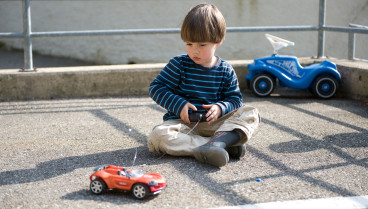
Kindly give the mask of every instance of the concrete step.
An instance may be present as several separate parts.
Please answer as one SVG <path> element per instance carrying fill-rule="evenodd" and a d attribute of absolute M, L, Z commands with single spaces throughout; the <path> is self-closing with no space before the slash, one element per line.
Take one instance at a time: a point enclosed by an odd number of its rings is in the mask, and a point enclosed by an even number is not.
<path fill-rule="evenodd" d="M 148 95 L 148 89 L 151 82 L 163 68 L 166 63 L 158 63 L 156 64 L 113 65 L 95 66 L 65 67 L 38 68 L 36 72 L 19 72 L 19 69 L 12 69 L 0 70 L 0 101 L 39 99 L 68 98 L 87 97 L 126 96 L 139 96 Z M 337 96 L 341 97 L 368 100 L 368 63 L 345 60 L 340 60 L 331 58 L 330 60 L 336 64 L 342 76 L 340 87 Z M 229 62 L 234 68 L 237 74 L 241 91 L 248 90 L 248 83 L 244 77 L 248 74 L 248 65 L 253 60 L 234 60 Z M 302 65 L 308 65 L 323 60 L 307 58 L 300 58 L 299 60 Z"/>

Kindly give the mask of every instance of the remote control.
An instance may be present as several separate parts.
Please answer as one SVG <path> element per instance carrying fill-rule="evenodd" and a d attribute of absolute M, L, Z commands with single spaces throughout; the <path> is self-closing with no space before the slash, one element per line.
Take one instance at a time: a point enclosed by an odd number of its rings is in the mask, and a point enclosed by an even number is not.
<path fill-rule="evenodd" d="M 207 117 L 206 116 L 206 115 L 208 111 L 206 110 L 200 110 L 196 111 L 190 110 L 188 111 L 189 119 L 192 122 L 198 122 L 198 121 L 202 122 L 206 122 Z"/>

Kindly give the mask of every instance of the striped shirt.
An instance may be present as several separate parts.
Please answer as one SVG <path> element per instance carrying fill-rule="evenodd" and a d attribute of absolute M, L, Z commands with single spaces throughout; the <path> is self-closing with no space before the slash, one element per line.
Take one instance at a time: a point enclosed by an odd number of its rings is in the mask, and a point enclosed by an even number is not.
<path fill-rule="evenodd" d="M 226 114 L 238 108 L 242 105 L 242 96 L 239 87 L 237 77 L 234 70 L 230 64 L 218 57 L 218 61 L 215 66 L 208 68 L 209 67 L 204 67 L 193 62 L 188 55 L 181 55 L 173 58 L 170 61 L 153 81 L 150 86 L 149 93 L 151 98 L 158 104 L 168 111 L 163 118 L 165 120 L 176 119 L 180 119 L 180 113 L 185 104 L 189 102 L 197 107 L 197 109 L 203 109 L 202 104 L 218 104 L 222 110 L 222 115 Z"/>

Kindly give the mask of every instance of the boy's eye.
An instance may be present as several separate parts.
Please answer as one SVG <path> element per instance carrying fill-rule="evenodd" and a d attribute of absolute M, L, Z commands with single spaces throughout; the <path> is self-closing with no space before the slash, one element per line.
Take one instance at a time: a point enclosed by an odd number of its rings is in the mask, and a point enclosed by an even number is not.
<path fill-rule="evenodd" d="M 200 44 L 200 46 L 206 46 L 206 44 Z"/>
<path fill-rule="evenodd" d="M 192 46 L 192 43 L 186 43 L 187 46 Z"/>

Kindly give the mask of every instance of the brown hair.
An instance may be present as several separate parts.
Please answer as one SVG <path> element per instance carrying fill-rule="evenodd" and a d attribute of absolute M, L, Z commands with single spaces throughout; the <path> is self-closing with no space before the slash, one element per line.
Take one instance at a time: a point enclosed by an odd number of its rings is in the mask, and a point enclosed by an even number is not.
<path fill-rule="evenodd" d="M 225 20 L 223 16 L 216 6 L 209 4 L 199 4 L 190 10 L 186 16 L 183 22 L 181 29 L 181 37 L 183 41 L 196 42 L 203 42 L 220 43 L 224 39 L 226 32 L 226 24 Z"/>

